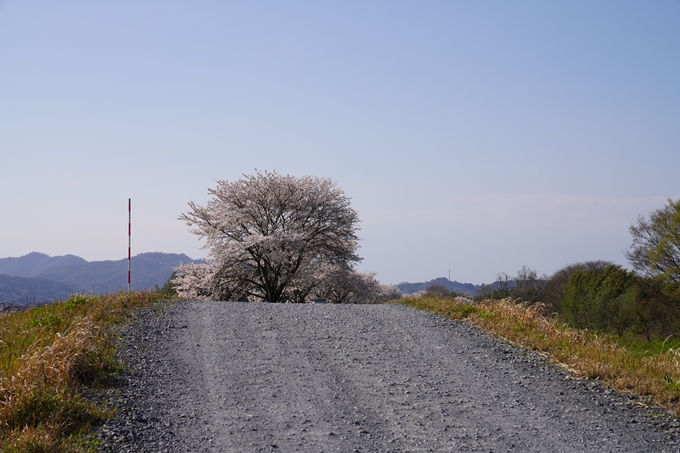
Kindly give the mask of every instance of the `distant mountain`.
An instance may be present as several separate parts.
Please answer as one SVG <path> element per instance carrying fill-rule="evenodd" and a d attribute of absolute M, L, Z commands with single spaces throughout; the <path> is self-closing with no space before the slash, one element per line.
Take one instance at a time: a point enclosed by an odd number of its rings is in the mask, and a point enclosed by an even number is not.
<path fill-rule="evenodd" d="M 41 253 L 34 252 L 18 258 L 0 258 L 0 274 L 6 274 L 15 277 L 44 279 L 54 282 L 67 284 L 72 289 L 70 293 L 79 292 L 92 292 L 97 293 L 114 292 L 127 289 L 127 259 L 112 261 L 97 261 L 89 262 L 77 256 L 70 255 L 51 257 Z M 196 262 L 184 254 L 172 254 L 155 252 L 136 255 L 131 260 L 131 287 L 136 290 L 149 289 L 163 285 L 171 275 L 175 267 L 182 263 Z M 29 299 L 38 295 L 29 291 L 26 295 Z M 55 295 L 52 299 L 62 298 L 64 296 L 55 296 L 58 292 L 55 287 Z"/>
<path fill-rule="evenodd" d="M 51 281 L 46 279 L 17 277 L 3 274 L 0 277 L 0 304 L 14 304 L 27 305 L 39 303 L 52 302 L 56 300 L 63 300 L 73 293 L 77 292 L 77 288 L 72 284 Z"/>
<path fill-rule="evenodd" d="M 36 252 L 29 253 L 31 254 L 16 258 L 0 258 L 0 274 L 5 274 L 20 277 L 35 277 L 39 276 L 41 272 L 55 267 L 87 264 L 88 262 L 82 258 L 72 255 L 59 256 L 51 257 L 45 254 Z"/>
<path fill-rule="evenodd" d="M 395 286 L 403 293 L 406 294 L 412 294 L 421 291 L 426 291 L 430 286 L 440 285 L 445 287 L 449 291 L 454 291 L 458 293 L 462 293 L 474 296 L 481 287 L 483 285 L 476 285 L 469 283 L 462 283 L 455 281 L 451 281 L 447 278 L 441 277 L 425 282 L 411 283 L 403 282 Z"/>

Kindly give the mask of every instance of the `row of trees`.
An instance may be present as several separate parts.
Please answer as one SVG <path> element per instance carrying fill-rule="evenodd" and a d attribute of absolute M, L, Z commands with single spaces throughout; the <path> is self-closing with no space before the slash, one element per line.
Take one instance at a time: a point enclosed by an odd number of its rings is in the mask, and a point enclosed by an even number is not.
<path fill-rule="evenodd" d="M 524 265 L 514 277 L 504 272 L 498 274 L 496 282 L 488 285 L 484 285 L 477 293 L 475 299 L 479 300 L 488 298 L 497 299 L 501 299 L 510 297 L 532 302 L 540 299 L 547 284 L 548 278 L 545 276 L 539 277 L 536 271 L 531 269 Z"/>
<path fill-rule="evenodd" d="M 635 271 L 629 271 L 609 261 L 591 261 L 572 264 L 561 269 L 551 276 L 538 277 L 535 271 L 523 267 L 514 278 L 504 273 L 499 274 L 496 282 L 483 288 L 477 298 L 500 298 L 511 297 L 530 302 L 544 302 L 549 313 L 558 313 L 563 320 L 576 327 L 616 333 L 621 336 L 627 333 L 636 333 L 648 338 L 680 334 L 680 201 L 669 200 L 664 207 L 652 213 L 648 219 L 640 215 L 636 224 L 629 228 L 634 241 L 626 256 Z"/>
<path fill-rule="evenodd" d="M 436 298 L 457 300 L 457 301 L 466 303 L 473 302 L 469 294 L 464 293 L 460 293 L 452 290 L 448 290 L 445 286 L 438 284 L 430 286 L 425 290 L 417 292 L 413 295 L 416 297 L 431 297 Z"/>
<path fill-rule="evenodd" d="M 178 293 L 182 297 L 207 300 L 230 300 L 279 302 L 283 301 L 301 303 L 318 298 L 324 298 L 336 303 L 376 303 L 399 297 L 397 288 L 380 284 L 373 273 L 359 273 L 354 268 L 361 259 L 358 255 L 358 214 L 350 207 L 350 200 L 331 180 L 317 177 L 298 177 L 267 172 L 258 172 L 233 182 L 217 181 L 217 188 L 208 190 L 212 197 L 205 206 L 189 203 L 190 211 L 179 216 L 190 227 L 190 231 L 205 240 L 205 246 L 209 251 L 209 257 L 204 263 L 181 265 L 173 282 Z"/>
<path fill-rule="evenodd" d="M 360 273 L 354 268 L 361 259 L 358 255 L 358 214 L 351 208 L 349 198 L 328 178 L 286 176 L 267 172 L 257 172 L 234 182 L 218 181 L 216 188 L 209 191 L 212 197 L 205 207 L 189 202 L 190 210 L 181 216 L 193 233 L 204 239 L 210 257 L 203 263 L 180 266 L 173 283 L 179 295 L 190 298 L 212 300 L 252 300 L 302 302 L 323 298 L 339 303 L 374 303 L 400 297 L 396 288 L 380 284 L 372 273 Z M 514 278 L 502 272 L 495 283 L 482 288 L 477 297 L 505 298 L 512 297 L 532 302 L 540 300 L 574 326 L 624 333 L 633 329 L 648 336 L 680 330 L 680 201 L 669 200 L 667 205 L 631 227 L 633 245 L 626 255 L 636 272 L 634 273 L 606 261 L 593 261 L 569 265 L 547 278 L 524 266 Z M 432 288 L 429 293 L 441 292 L 445 288 Z M 456 297 L 448 292 L 441 297 Z"/>

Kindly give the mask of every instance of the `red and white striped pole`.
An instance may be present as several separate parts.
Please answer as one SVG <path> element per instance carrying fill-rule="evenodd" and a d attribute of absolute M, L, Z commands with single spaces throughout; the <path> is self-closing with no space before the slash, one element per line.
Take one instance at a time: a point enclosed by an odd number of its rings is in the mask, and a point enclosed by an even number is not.
<path fill-rule="evenodd" d="M 127 278 L 128 288 L 128 294 L 131 289 L 131 268 L 130 264 L 131 260 L 131 200 L 129 197 L 128 210 L 129 217 L 128 228 L 128 274 Z"/>

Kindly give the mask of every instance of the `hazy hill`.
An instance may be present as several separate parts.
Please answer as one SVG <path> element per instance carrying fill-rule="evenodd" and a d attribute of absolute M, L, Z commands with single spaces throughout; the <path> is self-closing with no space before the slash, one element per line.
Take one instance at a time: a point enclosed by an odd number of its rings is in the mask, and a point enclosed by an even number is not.
<path fill-rule="evenodd" d="M 16 277 L 45 279 L 55 282 L 64 283 L 75 289 L 71 292 L 116 292 L 127 288 L 127 259 L 112 261 L 95 261 L 89 262 L 79 257 L 71 255 L 53 257 L 40 253 L 35 252 L 18 258 L 0 258 L 0 274 L 6 274 Z M 172 254 L 155 252 L 136 255 L 131 259 L 132 279 L 132 288 L 136 290 L 152 288 L 156 285 L 161 286 L 167 281 L 176 266 L 181 263 L 189 263 L 195 261 L 183 254 Z M 29 294 L 29 298 L 34 296 Z"/>
<path fill-rule="evenodd" d="M 426 290 L 430 287 L 436 285 L 444 286 L 447 290 L 467 294 L 473 297 L 481 287 L 481 285 L 476 285 L 469 283 L 462 283 L 455 281 L 451 281 L 446 278 L 442 277 L 425 282 L 421 282 L 413 283 L 403 282 L 397 285 L 397 287 L 403 294 L 412 294 L 417 292 Z"/>
<path fill-rule="evenodd" d="M 41 272 L 55 267 L 87 264 L 87 261 L 82 258 L 72 255 L 68 255 L 51 257 L 45 254 L 36 252 L 29 253 L 31 254 L 16 258 L 0 258 L 0 274 L 5 274 L 20 277 L 35 277 L 39 276 Z"/>
<path fill-rule="evenodd" d="M 62 300 L 72 294 L 77 292 L 77 288 L 71 284 L 51 281 L 46 279 L 17 277 L 4 274 L 0 276 L 0 304 L 31 304 L 43 302 L 52 302 L 56 300 Z"/>

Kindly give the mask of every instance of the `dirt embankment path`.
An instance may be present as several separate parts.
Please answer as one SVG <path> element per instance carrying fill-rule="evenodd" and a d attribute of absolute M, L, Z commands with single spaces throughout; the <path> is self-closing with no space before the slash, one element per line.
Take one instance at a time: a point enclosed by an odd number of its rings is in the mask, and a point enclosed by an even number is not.
<path fill-rule="evenodd" d="M 463 322 L 456 322 L 400 305 L 363 306 L 177 302 L 158 311 L 141 311 L 137 322 L 126 330 L 123 353 L 131 369 L 127 385 L 116 391 L 115 402 L 121 407 L 118 419 L 109 422 L 100 430 L 107 450 L 154 452 L 459 452 L 469 451 L 500 452 L 680 452 L 678 421 L 658 411 L 641 408 L 632 399 L 614 394 L 593 382 L 572 380 L 536 355 L 508 345 Z"/>

